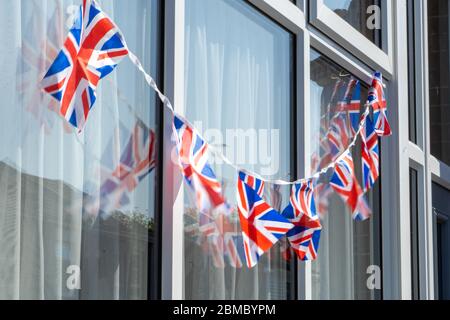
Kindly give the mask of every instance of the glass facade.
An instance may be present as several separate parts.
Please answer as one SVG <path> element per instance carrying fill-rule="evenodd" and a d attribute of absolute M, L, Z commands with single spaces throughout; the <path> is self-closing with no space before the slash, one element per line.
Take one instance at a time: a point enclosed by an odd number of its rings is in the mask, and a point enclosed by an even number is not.
<path fill-rule="evenodd" d="M 293 80 L 293 36 L 247 3 L 228 0 L 213 0 L 205 2 L 188 0 L 186 4 L 185 65 L 185 87 L 186 113 L 196 126 L 202 130 L 205 138 L 224 152 L 235 163 L 247 169 L 262 173 L 266 176 L 282 177 L 288 179 L 295 174 L 292 170 L 294 155 L 292 148 Z M 223 192 L 232 209 L 229 217 L 223 212 L 216 213 L 217 218 L 212 218 L 212 213 L 200 213 L 195 210 L 195 203 L 189 197 L 191 192 L 186 189 L 185 216 L 184 260 L 185 266 L 185 298 L 192 299 L 292 299 L 291 261 L 283 258 L 283 243 L 278 244 L 262 257 L 254 268 L 236 267 L 227 260 L 226 230 L 223 235 L 225 242 L 225 261 L 218 261 L 214 255 L 217 245 L 214 239 L 205 236 L 201 227 L 208 223 L 216 224 L 219 219 L 225 219 L 224 226 L 229 225 L 229 233 L 235 233 L 239 239 L 240 231 L 235 201 L 236 171 L 232 168 L 221 164 L 220 159 L 213 159 L 213 167 L 223 185 Z M 266 185 L 264 198 L 277 210 L 282 210 L 289 200 L 289 188 Z M 192 226 L 200 224 L 198 232 L 192 232 Z"/>
<path fill-rule="evenodd" d="M 374 10 L 368 10 L 370 6 L 376 6 L 380 9 L 380 1 L 374 0 L 324 0 L 324 4 L 337 14 L 337 15 L 343 19 L 367 38 L 378 46 L 381 46 L 381 36 L 380 29 L 374 28 L 371 27 L 374 22 L 370 17 L 374 14 Z M 367 22 L 370 18 L 370 23 Z"/>
<path fill-rule="evenodd" d="M 449 223 L 450 215 L 450 191 L 437 183 L 432 183 L 432 201 L 434 217 L 435 239 L 435 261 L 437 273 L 436 272 L 437 294 L 437 298 L 441 300 L 450 300 L 450 221 Z"/>
<path fill-rule="evenodd" d="M 379 227 L 380 214 L 379 209 L 379 181 L 367 195 L 374 215 L 368 220 L 360 222 L 353 221 L 347 205 L 332 190 L 325 180 L 318 183 L 316 198 L 317 207 L 322 217 L 323 227 L 318 258 L 312 262 L 312 290 L 314 299 L 371 299 L 378 298 L 380 292 L 369 290 L 366 285 L 367 276 L 366 271 L 370 265 L 380 266 L 379 261 L 380 256 Z M 354 76 L 315 50 L 311 50 L 311 73 L 310 92 L 311 104 L 310 135 L 312 139 L 311 161 L 312 165 L 311 171 L 315 172 L 325 167 L 339 156 L 348 146 L 353 136 L 352 124 L 346 112 L 344 122 L 339 124 L 341 129 L 337 149 L 330 144 L 329 135 L 333 121 L 337 121 L 336 116 L 347 109 L 341 103 L 346 93 L 353 93 L 357 88 L 352 85 Z M 360 147 L 354 147 L 353 157 L 357 176 L 361 176 L 361 168 Z M 361 85 L 361 111 L 367 97 L 367 86 Z"/>
<path fill-rule="evenodd" d="M 40 82 L 62 45 L 72 18 L 74 1 L 33 1 L 2 2 L 0 39 L 9 41 L 12 45 L 0 49 L 0 70 L 6 82 L 1 81 L 0 92 L 4 98 L 1 105 L 0 132 L 0 299 L 145 299 L 157 296 L 158 219 L 156 193 L 158 131 L 155 95 L 149 91 L 142 77 L 126 58 L 115 71 L 102 81 L 97 91 L 98 96 L 84 130 L 79 134 L 59 115 L 55 101 L 41 91 Z M 145 67 L 158 79 L 160 55 L 159 2 L 142 0 L 127 2 L 115 0 L 102 2 L 103 8 L 121 28 L 130 49 L 140 56 Z"/>
<path fill-rule="evenodd" d="M 407 0 L 407 27 L 408 59 L 408 88 L 409 92 L 408 96 L 409 100 L 408 103 L 409 109 L 409 140 L 417 144 L 417 133 L 416 112 L 417 114 L 416 105 L 416 83 L 415 79 L 416 75 L 415 68 L 416 58 L 415 49 L 416 51 L 415 39 L 416 33 L 415 29 L 414 4 L 414 0 Z"/>
<path fill-rule="evenodd" d="M 449 165 L 450 165 L 450 119 L 449 104 L 450 100 L 449 91 L 449 30 L 448 1 L 444 0 L 438 0 L 436 1 L 428 1 L 428 35 L 429 87 L 430 128 L 430 142 L 431 152 L 435 157 Z"/>
<path fill-rule="evenodd" d="M 418 175 L 417 170 L 410 168 L 409 178 L 410 186 L 410 229 L 411 251 L 411 275 L 412 299 L 417 300 L 420 298 L 419 293 L 419 284 L 420 280 L 419 273 L 419 243 L 418 224 L 419 220 L 418 213 Z"/>
<path fill-rule="evenodd" d="M 368 221 L 354 222 L 344 201 L 326 185 L 328 176 L 319 181 L 315 196 L 323 227 L 317 259 L 309 264 L 297 260 L 284 237 L 251 268 L 246 268 L 236 204 L 236 171 L 212 153 L 210 160 L 229 206 L 212 212 L 198 212 L 195 196 L 184 182 L 175 186 L 170 178 L 181 176 L 167 155 L 173 150 L 169 136 L 170 114 L 162 114 L 162 104 L 139 72 L 126 57 L 112 73 L 98 84 L 96 102 L 81 133 L 69 126 L 59 113 L 57 104 L 41 90 L 40 82 L 61 48 L 81 0 L 0 0 L 0 94 L 0 299 L 303 299 L 449 298 L 449 258 L 448 189 L 450 185 L 449 76 L 449 1 L 323 0 L 319 1 L 199 0 L 96 0 L 102 8 L 117 24 L 126 38 L 127 44 L 178 111 L 187 117 L 214 148 L 223 151 L 234 164 L 267 177 L 288 180 L 300 177 L 303 171 L 317 172 L 348 146 L 353 134 L 350 122 L 342 123 L 346 133 L 340 135 L 334 156 L 324 144 L 332 122 L 339 110 L 343 90 L 357 77 L 367 81 L 374 70 L 383 70 L 388 101 L 388 116 L 395 134 L 383 139 L 381 178 L 365 196 L 374 215 Z M 281 212 L 289 202 L 290 187 L 266 183 L 263 198 Z M 378 270 L 384 287 L 371 289 L 367 286 L 371 270 Z M 360 141 L 352 150 L 357 178 L 361 177 Z M 361 106 L 367 97 L 367 84 L 361 83 Z M 373 17 L 380 13 L 380 28 L 372 28 Z M 403 120 L 409 123 L 408 138 L 402 137 L 403 132 Z M 397 50 L 404 52 L 405 45 L 408 53 L 403 62 Z M 410 230 L 403 230 L 405 220 L 410 219 Z M 361 33 L 361 44 L 351 41 Z M 408 79 L 407 85 L 395 83 L 399 79 Z M 210 236 L 207 228 L 219 230 Z M 428 80 L 421 75 L 428 70 Z"/>

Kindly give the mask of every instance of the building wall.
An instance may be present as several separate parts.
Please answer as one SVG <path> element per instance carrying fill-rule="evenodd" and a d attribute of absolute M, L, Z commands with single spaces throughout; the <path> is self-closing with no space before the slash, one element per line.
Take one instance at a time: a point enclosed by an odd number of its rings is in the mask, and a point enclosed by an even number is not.
<path fill-rule="evenodd" d="M 33 1 L 33 5 L 22 0 L 20 4 L 10 2 L 0 16 L 4 24 L 0 36 L 13 45 L 0 48 L 0 70 L 10 81 L 0 80 L 0 90 L 5 98 L 1 106 L 4 116 L 0 121 L 0 156 L 0 298 L 110 299 L 237 299 L 435 299 L 448 297 L 448 257 L 446 217 L 450 210 L 445 198 L 450 186 L 450 157 L 448 120 L 449 44 L 448 2 L 419 0 L 340 1 L 322 0 L 196 0 L 137 1 L 131 6 L 124 6 L 122 0 L 102 1 L 103 7 L 121 27 L 131 48 L 138 54 L 179 113 L 220 135 L 231 129 L 278 130 L 281 134 L 275 177 L 305 177 L 320 169 L 316 162 L 320 143 L 320 122 L 327 114 L 336 79 L 354 77 L 362 83 L 362 104 L 374 70 L 382 71 L 392 135 L 381 140 L 381 178 L 367 196 L 373 212 L 371 220 L 359 224 L 351 220 L 348 210 L 336 195 L 330 196 L 318 259 L 311 263 L 284 259 L 286 243 L 280 242 L 252 270 L 229 266 L 217 267 L 211 252 L 192 232 L 189 219 L 198 214 L 176 164 L 172 161 L 173 145 L 170 113 L 162 110 L 155 94 L 147 88 L 140 75 L 128 61 L 99 90 L 99 98 L 85 135 L 81 136 L 69 131 L 53 111 L 43 117 L 40 109 L 29 112 L 29 101 L 43 107 L 48 104 L 39 91 L 19 81 L 27 74 L 39 80 L 51 55 L 39 60 L 39 70 L 31 70 L 24 56 L 28 42 L 49 48 L 62 46 L 63 34 L 52 34 L 52 20 L 63 26 L 64 14 L 58 11 L 77 2 L 71 0 Z M 107 210 L 101 201 L 94 217 L 89 216 L 87 204 L 92 203 L 92 192 L 108 199 L 101 187 L 103 176 L 93 166 L 104 166 L 103 155 L 108 149 L 112 168 L 120 162 L 129 137 L 122 129 L 133 130 L 136 118 L 157 136 L 157 164 L 138 187 L 115 199 L 114 210 Z M 224 193 L 234 198 L 235 175 L 231 169 L 217 164 L 215 169 L 225 182 Z M 265 195 L 280 209 L 288 202 L 289 190 L 268 187 Z M 81 268 L 81 288 L 68 289 L 66 268 L 72 264 Z M 366 283 L 373 271 L 381 279 L 379 287 L 369 288 Z M 380 29 L 368 27 L 367 20 L 379 13 Z M 257 163 L 243 163 L 250 170 L 260 171 L 264 167 Z M 356 171 L 361 171 L 356 147 Z M 30 39 L 23 30 L 36 30 Z M 88 184 L 89 178 L 97 179 L 94 187 Z M 10 106 L 17 106 L 21 112 L 11 112 Z M 109 150 L 112 142 L 120 150 Z"/>

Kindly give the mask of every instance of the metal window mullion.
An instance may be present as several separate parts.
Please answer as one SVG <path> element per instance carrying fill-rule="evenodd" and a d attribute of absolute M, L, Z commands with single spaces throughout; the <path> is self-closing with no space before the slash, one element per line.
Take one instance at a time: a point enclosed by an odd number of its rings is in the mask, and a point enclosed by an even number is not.
<path fill-rule="evenodd" d="M 397 0 L 394 5 L 395 18 L 392 25 L 396 35 L 393 47 L 394 57 L 393 79 L 389 84 L 388 96 L 389 106 L 389 118 L 394 132 L 392 136 L 381 139 L 382 146 L 381 151 L 382 162 L 381 173 L 384 182 L 381 190 L 382 204 L 382 225 L 383 297 L 387 299 L 411 299 L 410 226 L 409 183 L 409 167 L 402 164 L 409 162 L 408 147 L 409 143 L 408 132 L 408 123 L 404 121 L 403 115 L 408 114 L 408 76 L 407 72 L 408 66 L 405 58 L 407 51 L 407 45 L 406 38 L 401 35 L 406 34 L 406 0 Z"/>
<path fill-rule="evenodd" d="M 312 25 L 346 49 L 352 54 L 368 65 L 375 69 L 381 70 L 386 78 L 390 80 L 393 74 L 393 57 L 392 42 L 393 36 L 392 23 L 393 19 L 392 10 L 393 6 L 391 0 L 386 0 L 383 4 L 381 11 L 385 18 L 382 22 L 383 33 L 382 46 L 385 51 L 378 47 L 358 31 L 351 26 L 325 5 L 324 0 L 311 0 L 309 3 L 309 19 Z"/>
<path fill-rule="evenodd" d="M 165 109 L 164 120 L 164 134 L 163 138 L 164 148 L 162 160 L 162 167 L 164 180 L 163 189 L 162 218 L 162 242 L 161 299 L 184 299 L 184 248 L 183 227 L 184 197 L 181 176 L 177 167 L 172 160 L 173 143 L 171 139 L 172 135 L 172 114 Z M 165 24 L 164 47 L 165 62 L 164 83 L 165 94 L 171 100 L 175 110 L 180 114 L 184 114 L 184 26 L 185 17 L 184 12 L 185 5 L 184 0 L 165 0 Z"/>
<path fill-rule="evenodd" d="M 420 294 L 421 298 L 426 299 L 434 299 L 435 295 L 435 283 L 434 274 L 435 270 L 434 259 L 434 235 L 433 228 L 434 222 L 432 206 L 432 175 L 430 149 L 430 121 L 429 104 L 428 53 L 428 25 L 426 17 L 428 17 L 427 10 L 427 1 L 421 2 L 422 8 L 421 12 L 422 14 L 422 28 L 421 28 L 423 43 L 422 42 L 423 53 L 422 57 L 423 73 L 422 77 L 423 85 L 423 95 L 424 93 L 422 108 L 423 117 L 422 121 L 423 129 L 423 138 L 425 159 L 424 172 L 424 197 L 425 207 L 423 223 L 425 224 L 422 230 L 423 235 L 421 239 L 421 243 L 423 262 L 423 267 L 420 278 L 424 283 L 424 290 Z"/>
<path fill-rule="evenodd" d="M 304 31 L 297 34 L 297 68 L 296 72 L 297 76 L 297 86 L 296 90 L 298 95 L 297 102 L 297 136 L 298 134 L 297 145 L 297 172 L 302 176 L 307 177 L 310 173 L 310 160 L 309 155 L 311 154 L 310 133 L 310 110 L 311 106 L 310 101 L 310 40 L 308 31 Z M 305 300 L 312 300 L 312 282 L 311 261 L 299 261 L 298 266 L 298 299 Z"/>
<path fill-rule="evenodd" d="M 303 11 L 297 6 L 291 2 L 286 0 L 285 1 L 275 0 L 246 0 L 249 2 L 267 15 L 272 19 L 290 31 L 296 34 L 304 30 L 305 26 L 305 19 Z"/>

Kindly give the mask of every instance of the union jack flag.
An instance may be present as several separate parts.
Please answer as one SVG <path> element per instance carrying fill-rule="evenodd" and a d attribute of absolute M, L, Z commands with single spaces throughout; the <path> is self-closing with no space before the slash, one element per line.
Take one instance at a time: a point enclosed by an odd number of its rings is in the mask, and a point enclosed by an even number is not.
<path fill-rule="evenodd" d="M 372 106 L 373 110 L 373 119 L 375 131 L 378 136 L 387 136 L 392 134 L 391 128 L 387 119 L 387 104 L 385 98 L 383 87 L 382 74 L 379 72 L 375 72 L 372 78 L 372 83 L 368 93 L 368 103 Z"/>
<path fill-rule="evenodd" d="M 200 246 L 205 254 L 211 257 L 213 265 L 217 268 L 225 268 L 224 251 L 224 247 L 223 236 L 219 228 L 218 221 L 216 221 L 220 218 L 214 218 L 206 214 L 200 213 L 198 215 L 198 228 L 197 239 L 196 243 Z"/>
<path fill-rule="evenodd" d="M 86 206 L 86 211 L 92 215 L 96 212 L 100 211 L 107 213 L 124 206 L 130 202 L 129 195 L 146 176 L 155 168 L 156 162 L 156 137 L 154 132 L 150 129 L 141 121 L 137 121 L 123 151 L 120 156 L 119 162 L 112 171 L 104 165 L 102 167 L 101 178 L 102 182 L 100 186 L 98 197 Z M 107 148 L 104 157 L 107 159 L 112 157 L 112 146 Z M 108 162 L 106 159 L 102 162 Z"/>
<path fill-rule="evenodd" d="M 279 240 L 280 246 L 281 257 L 286 261 L 290 261 L 290 260 L 292 256 L 291 249 L 291 244 L 290 246 L 289 241 L 287 238 L 283 238 Z"/>
<path fill-rule="evenodd" d="M 184 217 L 183 215 L 184 225 L 184 229 L 185 235 L 195 238 L 199 236 L 199 226 L 197 212 L 196 208 L 194 208 L 186 207 L 184 211 Z"/>
<path fill-rule="evenodd" d="M 197 238 L 197 244 L 201 246 L 205 254 L 209 254 L 212 258 L 213 263 L 216 268 L 223 268 L 225 264 L 224 256 L 232 267 L 237 268 L 241 268 L 245 259 L 242 236 L 238 229 L 237 224 L 233 222 L 230 216 L 231 207 L 225 203 L 225 205 L 220 207 L 220 211 L 215 218 L 209 215 L 199 213 L 198 223 L 190 223 L 185 231 L 193 234 L 191 230 L 196 226 L 198 227 Z M 190 217 L 185 215 L 185 219 Z"/>
<path fill-rule="evenodd" d="M 360 117 L 360 101 L 361 93 L 360 82 L 352 77 L 348 83 L 344 95 L 343 100 L 338 102 L 338 107 L 339 111 L 348 114 L 348 124 L 350 128 L 351 134 L 353 136 L 355 135 L 358 129 Z"/>
<path fill-rule="evenodd" d="M 328 142 L 330 146 L 330 150 L 333 162 L 339 154 L 349 146 L 350 140 L 350 133 L 348 129 L 348 120 L 345 114 L 337 113 L 331 121 L 328 133 L 327 134 Z"/>
<path fill-rule="evenodd" d="M 337 108 L 337 103 L 336 98 L 342 90 L 344 83 L 344 81 L 340 79 L 337 79 L 334 85 L 333 90 L 331 93 L 331 97 L 326 105 L 326 110 L 322 115 L 320 119 L 319 142 L 319 150 L 314 152 L 312 156 L 311 163 L 312 171 L 314 172 L 328 165 L 332 161 L 334 156 L 338 153 L 336 150 L 341 149 L 340 145 L 339 138 L 334 139 L 334 135 L 334 133 L 329 133 L 332 131 L 331 126 L 332 126 L 333 118 L 337 116 L 335 112 Z M 329 136 L 333 136 L 332 139 L 335 140 L 336 144 L 329 142 Z M 332 130 L 340 130 L 339 125 Z M 333 116 L 330 120 L 330 114 L 333 114 Z"/>
<path fill-rule="evenodd" d="M 26 111 L 31 113 L 38 122 L 40 127 L 44 128 L 44 134 L 50 134 L 55 122 L 55 115 L 59 114 L 58 109 L 57 101 L 52 98 L 41 90 L 40 82 L 45 74 L 46 70 L 58 54 L 57 48 L 63 43 L 62 26 L 62 20 L 63 16 L 59 0 L 55 1 L 56 7 L 48 24 L 46 33 L 43 27 L 42 18 L 45 17 L 41 10 L 40 6 L 34 1 L 30 1 L 32 13 L 31 19 L 26 27 L 30 32 L 25 33 L 22 39 L 20 66 L 20 80 L 17 87 L 23 102 Z M 64 131 L 69 134 L 72 129 L 64 120 Z"/>
<path fill-rule="evenodd" d="M 321 169 L 328 165 L 332 160 L 332 153 L 330 145 L 330 143 L 327 136 L 328 136 L 329 125 L 324 117 L 321 120 L 320 131 L 319 154 L 319 155 L 318 159 L 312 159 L 312 163 L 316 162 L 316 168 L 312 171 L 316 171 L 319 169 Z"/>
<path fill-rule="evenodd" d="M 293 185 L 289 204 L 283 212 L 283 216 L 293 223 L 294 227 L 286 234 L 288 238 L 292 248 L 300 260 L 314 260 L 317 256 L 317 252 L 320 238 L 320 234 L 322 227 L 318 215 L 316 214 L 316 210 L 314 198 L 314 190 L 312 181 Z"/>
<path fill-rule="evenodd" d="M 369 117 L 365 117 L 365 123 L 361 132 L 361 141 L 362 147 L 361 154 L 362 162 L 363 184 L 364 191 L 369 190 L 374 184 L 376 180 L 379 176 L 379 157 L 378 136 L 375 131 L 374 126 L 372 121 Z"/>
<path fill-rule="evenodd" d="M 101 10 L 94 0 L 84 0 L 80 7 L 78 15 L 60 52 L 42 80 L 43 89 L 54 97 L 59 103 L 60 112 L 69 123 L 81 130 L 85 124 L 88 114 L 96 99 L 96 90 L 99 80 L 109 74 L 128 52 L 124 39 L 117 26 Z"/>
<path fill-rule="evenodd" d="M 213 234 L 207 237 L 207 242 L 209 247 L 209 251 L 212 258 L 213 265 L 217 268 L 224 268 L 225 266 L 224 251 L 224 246 L 223 237 L 217 234 Z"/>
<path fill-rule="evenodd" d="M 239 179 L 243 181 L 245 183 L 250 187 L 255 190 L 260 197 L 264 197 L 263 196 L 265 185 L 264 181 L 263 181 L 245 173 L 241 171 L 239 173 Z"/>
<path fill-rule="evenodd" d="M 256 265 L 260 256 L 270 249 L 274 244 L 294 226 L 285 218 L 275 210 L 265 201 L 261 197 L 256 189 L 245 182 L 246 173 L 240 172 L 238 178 L 238 189 L 237 198 L 238 208 L 247 266 L 250 268 Z M 263 181 L 255 181 L 254 185 L 258 186 Z M 251 177 L 256 180 L 260 180 L 259 179 Z"/>
<path fill-rule="evenodd" d="M 230 265 L 235 268 L 242 268 L 245 258 L 244 247 L 243 240 L 241 232 L 238 232 L 237 225 L 228 217 L 223 217 L 223 224 L 221 232 L 223 235 L 224 247 L 225 253 L 228 259 Z"/>
<path fill-rule="evenodd" d="M 328 163 L 336 159 L 339 154 L 348 147 L 350 140 L 356 133 L 359 124 L 360 102 L 360 88 L 359 81 L 353 78 L 351 78 L 345 87 L 342 80 L 338 81 L 339 85 L 335 85 L 333 92 L 332 100 L 337 95 L 342 98 L 335 103 L 334 114 L 329 124 L 326 135 L 326 141 L 329 145 L 329 152 L 332 159 Z"/>
<path fill-rule="evenodd" d="M 194 190 L 198 207 L 201 212 L 207 212 L 225 203 L 222 193 L 222 189 L 211 167 L 208 163 L 208 145 L 200 136 L 195 129 L 188 124 L 185 120 L 175 115 L 173 124 L 176 132 L 177 146 L 179 157 L 180 167 L 184 177 L 190 187 Z"/>
<path fill-rule="evenodd" d="M 354 163 L 350 152 L 348 149 L 342 156 L 336 164 L 330 182 L 330 184 L 333 188 L 347 204 L 350 207 L 353 219 L 358 220 L 366 220 L 371 214 L 363 196 L 363 192 L 354 174 Z"/>

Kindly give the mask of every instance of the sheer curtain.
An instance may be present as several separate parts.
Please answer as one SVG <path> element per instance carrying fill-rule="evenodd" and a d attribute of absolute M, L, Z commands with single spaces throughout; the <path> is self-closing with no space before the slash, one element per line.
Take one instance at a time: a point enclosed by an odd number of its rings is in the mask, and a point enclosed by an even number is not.
<path fill-rule="evenodd" d="M 73 20 L 74 5 L 80 5 L 80 1 L 60 0 L 33 0 L 14 1 L 0 0 L 0 38 L 4 44 L 0 49 L 0 90 L 2 97 L 0 127 L 0 299 L 92 299 L 147 298 L 147 280 L 149 260 L 148 254 L 153 246 L 155 169 L 134 188 L 117 194 L 104 187 L 105 179 L 112 178 L 112 172 L 121 162 L 136 124 L 148 131 L 155 130 L 155 98 L 126 58 L 114 72 L 100 83 L 97 100 L 90 114 L 85 128 L 81 134 L 69 127 L 59 115 L 51 98 L 40 91 L 39 82 L 61 47 Z M 158 2 L 141 0 L 129 2 L 115 0 L 98 2 L 102 8 L 121 28 L 130 48 L 141 57 L 146 68 L 156 76 Z"/>
<path fill-rule="evenodd" d="M 379 292 L 375 290 L 369 290 L 366 284 L 368 276 L 366 270 L 369 265 L 380 265 L 379 218 L 380 220 L 379 201 L 379 182 L 365 195 L 373 212 L 371 219 L 356 222 L 352 220 L 349 209 L 339 196 L 329 189 L 323 189 L 315 194 L 315 201 L 321 215 L 322 228 L 318 258 L 312 262 L 312 290 L 314 299 L 373 299 L 379 297 Z M 336 113 L 336 102 L 344 98 L 338 94 L 343 94 L 348 83 L 352 76 L 348 71 L 343 69 L 323 55 L 312 49 L 311 54 L 311 81 L 310 86 L 311 108 L 311 135 L 312 139 L 311 162 L 317 166 L 311 169 L 315 171 L 329 164 L 331 160 L 326 158 L 328 154 L 321 144 L 321 140 L 327 141 L 326 135 L 329 125 L 325 119 L 331 119 Z M 357 143 L 352 152 L 357 177 L 361 177 L 361 161 L 359 143 Z M 367 87 L 361 83 L 361 106 L 363 106 L 367 97 Z M 338 83 L 342 83 L 337 95 L 332 96 Z M 348 144 L 342 143 L 340 153 L 347 148 Z"/>
<path fill-rule="evenodd" d="M 202 1 L 188 0 L 186 4 L 185 63 L 185 113 L 202 132 L 206 140 L 224 151 L 227 156 L 242 167 L 259 172 L 267 176 L 286 177 L 292 176 L 291 131 L 290 121 L 292 106 L 292 46 L 293 36 L 244 2 L 223 0 Z M 279 244 L 261 258 L 257 266 L 251 269 L 245 267 L 234 267 L 225 259 L 224 264 L 219 263 L 206 239 L 202 239 L 201 231 L 195 234 L 192 227 L 202 219 L 195 210 L 195 204 L 189 197 L 190 191 L 186 190 L 185 226 L 187 231 L 185 237 L 185 297 L 191 299 L 285 299 L 290 297 L 290 261 L 283 260 Z M 225 165 L 218 159 L 213 159 L 213 167 L 224 187 L 224 193 L 232 209 L 230 220 L 236 234 L 240 232 L 237 213 L 235 209 L 236 171 Z M 280 210 L 288 201 L 289 190 L 278 190 L 267 184 L 265 195 L 270 204 Z M 219 249 L 221 255 L 226 255 L 226 249 Z"/>

